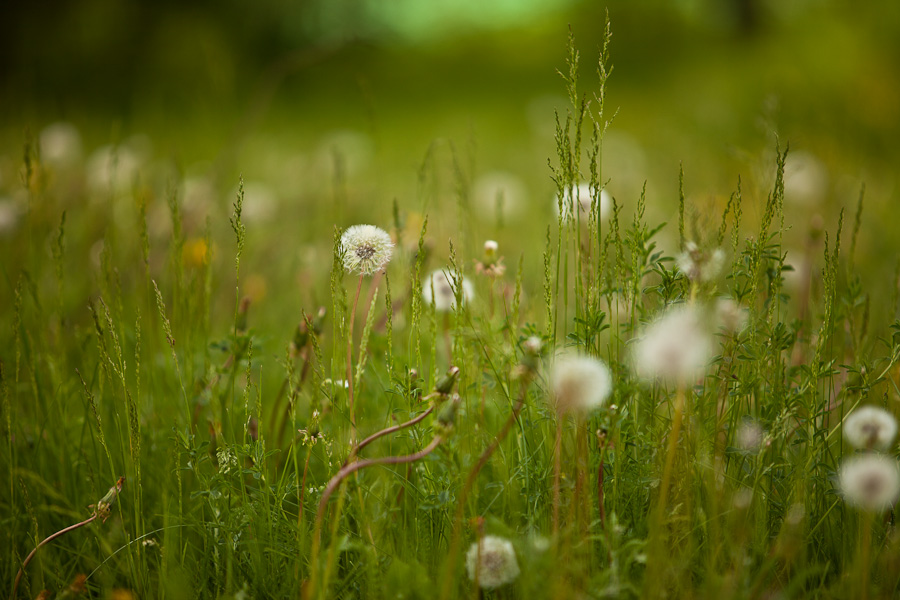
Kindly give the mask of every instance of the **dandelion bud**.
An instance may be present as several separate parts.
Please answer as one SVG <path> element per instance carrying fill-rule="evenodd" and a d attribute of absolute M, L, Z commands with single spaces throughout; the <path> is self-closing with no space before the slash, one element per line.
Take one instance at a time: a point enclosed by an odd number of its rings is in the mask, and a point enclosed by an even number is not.
<path fill-rule="evenodd" d="M 684 250 L 677 259 L 677 265 L 680 271 L 692 281 L 710 281 L 716 277 L 724 264 L 725 254 L 720 248 L 711 251 L 700 249 L 694 241 L 686 241 Z"/>
<path fill-rule="evenodd" d="M 437 417 L 437 427 L 439 432 L 445 435 L 449 434 L 453 429 L 455 425 L 459 407 L 462 402 L 458 394 L 454 394 L 448 402 L 444 403 Z"/>
<path fill-rule="evenodd" d="M 344 267 L 349 272 L 364 275 L 370 275 L 385 268 L 391 257 L 394 244 L 387 232 L 373 225 L 356 225 L 348 228 L 341 237 L 341 247 Z"/>
<path fill-rule="evenodd" d="M 891 445 L 897 433 L 897 423 L 893 416 L 885 410 L 875 406 L 862 406 L 853 411 L 844 421 L 843 430 L 844 436 L 850 444 L 859 449 L 886 451 Z"/>
<path fill-rule="evenodd" d="M 487 262 L 491 262 L 495 260 L 498 252 L 499 246 L 497 242 L 493 240 L 487 240 L 484 244 L 484 249 L 485 257 Z"/>
<path fill-rule="evenodd" d="M 585 356 L 559 357 L 551 373 L 552 388 L 555 407 L 560 415 L 571 412 L 586 413 L 601 406 L 606 401 L 612 390 L 612 377 L 609 369 L 604 363 L 597 359 Z"/>
<path fill-rule="evenodd" d="M 477 581 L 479 586 L 486 589 L 492 589 L 512 582 L 519 576 L 520 572 L 513 546 L 509 540 L 495 536 L 485 536 L 479 542 L 473 543 L 466 555 L 466 567 L 470 580 Z"/>
<path fill-rule="evenodd" d="M 111 487 L 107 493 L 102 499 L 98 501 L 94 508 L 95 513 L 104 521 L 109 517 L 112 507 L 115 503 L 119 494 L 122 490 L 125 478 L 120 476 L 115 485 Z"/>
<path fill-rule="evenodd" d="M 455 366 L 451 366 L 444 377 L 436 383 L 435 390 L 442 395 L 446 395 L 450 393 L 459 377 L 460 369 Z"/>
<path fill-rule="evenodd" d="M 883 512 L 892 506 L 900 493 L 900 471 L 895 460 L 879 454 L 867 454 L 846 459 L 842 464 L 839 475 L 839 485 L 846 501 L 864 511 Z"/>

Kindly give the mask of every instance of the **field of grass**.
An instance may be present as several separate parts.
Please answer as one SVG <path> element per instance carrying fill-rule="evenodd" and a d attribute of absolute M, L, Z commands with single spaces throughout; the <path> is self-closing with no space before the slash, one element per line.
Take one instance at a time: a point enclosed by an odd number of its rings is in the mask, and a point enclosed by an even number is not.
<path fill-rule="evenodd" d="M 183 598 L 889 598 L 900 594 L 900 536 L 894 526 L 896 451 L 890 417 L 855 450 L 844 419 L 869 404 L 897 414 L 900 349 L 898 269 L 882 232 L 891 182 L 854 180 L 840 210 L 813 208 L 822 192 L 819 161 L 773 137 L 748 172 L 697 174 L 673 162 L 669 182 L 624 172 L 633 141 L 618 135 L 608 97 L 609 36 L 581 64 L 573 38 L 560 64 L 562 105 L 544 105 L 551 128 L 546 147 L 523 145 L 510 161 L 546 170 L 518 181 L 486 177 L 502 143 L 487 138 L 437 139 L 394 171 L 366 168 L 371 140 L 351 131 L 335 134 L 313 154 L 279 155 L 277 133 L 251 138 L 227 164 L 183 166 L 152 151 L 153 138 L 128 137 L 83 159 L 70 129 L 58 126 L 26 134 L 22 149 L 0 156 L 0 242 L 2 335 L 0 347 L 0 521 L 2 588 L 12 590 L 25 559 L 44 538 L 80 523 L 42 546 L 28 563 L 14 597 Z M 853 458 L 886 460 L 885 478 L 857 490 L 848 474 Z M 372 223 L 390 236 L 391 256 L 383 265 L 386 241 L 350 243 L 348 228 Z M 253 180 L 230 175 L 234 163 L 252 154 Z M 878 217 L 866 221 L 873 193 Z M 707 196 L 708 185 L 733 182 Z"/>

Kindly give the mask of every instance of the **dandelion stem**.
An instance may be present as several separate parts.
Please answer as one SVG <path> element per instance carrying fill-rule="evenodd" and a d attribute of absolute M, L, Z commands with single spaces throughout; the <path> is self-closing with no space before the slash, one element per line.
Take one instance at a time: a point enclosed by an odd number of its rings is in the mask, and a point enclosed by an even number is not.
<path fill-rule="evenodd" d="M 480 471 L 488 461 L 507 435 L 524 407 L 531 376 L 528 374 L 523 377 L 520 395 L 509 417 L 490 445 L 483 452 L 469 474 L 460 493 L 456 512 L 453 523 L 453 529 L 444 576 L 443 588 L 440 596 L 441 600 L 448 600 L 450 593 L 450 587 L 455 566 L 456 557 L 459 551 L 460 539 L 460 533 L 466 499 L 474 484 Z"/>
<path fill-rule="evenodd" d="M 346 379 L 348 387 L 349 418 L 351 425 L 350 445 L 352 446 L 355 442 L 356 436 L 356 425 L 354 409 L 354 395 L 352 365 L 352 350 L 354 326 L 355 315 L 362 285 L 364 275 L 361 273 L 359 277 L 355 298 L 350 314 L 349 327 L 347 341 L 347 352 Z"/>
<path fill-rule="evenodd" d="M 366 467 L 387 464 L 401 464 L 410 463 L 420 460 L 435 450 L 444 439 L 439 435 L 435 435 L 430 444 L 420 451 L 409 455 L 401 456 L 392 456 L 382 457 L 353 462 L 342 467 L 338 473 L 333 476 L 327 485 L 323 493 L 318 507 L 313 537 L 313 545 L 311 553 L 311 559 L 312 577 L 305 598 L 312 598 L 316 587 L 316 564 L 321 544 L 321 530 L 328 501 L 339 485 L 351 474 Z M 323 586 L 327 585 L 327 581 L 323 581 Z"/>
<path fill-rule="evenodd" d="M 65 528 L 52 534 L 39 543 L 30 553 L 23 562 L 16 576 L 10 598 L 15 600 L 17 589 L 24 574 L 25 570 L 40 548 L 57 538 L 63 535 L 86 525 L 96 520 L 100 513 L 96 513 L 87 519 Z"/>
<path fill-rule="evenodd" d="M 431 406 L 425 411 L 416 417 L 404 423 L 389 427 L 373 434 L 360 442 L 357 446 L 352 449 L 350 454 L 344 465 L 352 461 L 364 447 L 382 437 L 416 424 L 420 422 L 433 412 L 435 406 Z"/>

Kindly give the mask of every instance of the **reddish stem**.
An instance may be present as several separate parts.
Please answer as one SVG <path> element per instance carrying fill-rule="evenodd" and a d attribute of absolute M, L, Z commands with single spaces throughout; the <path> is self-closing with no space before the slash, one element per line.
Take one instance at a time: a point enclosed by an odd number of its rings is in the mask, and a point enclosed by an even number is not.
<path fill-rule="evenodd" d="M 100 513 L 95 513 L 94 515 L 79 523 L 70 526 L 50 535 L 38 544 L 25 559 L 16 576 L 11 596 L 12 599 L 16 598 L 17 589 L 24 574 L 25 570 L 40 548 L 57 538 L 67 533 L 84 526 L 97 519 Z"/>
<path fill-rule="evenodd" d="M 414 418 L 404 423 L 389 427 L 382 430 L 371 435 L 359 443 L 351 452 L 344 464 L 348 464 L 366 446 L 378 439 L 385 436 L 416 424 L 420 422 L 433 412 L 435 406 L 431 406 L 421 414 Z"/>

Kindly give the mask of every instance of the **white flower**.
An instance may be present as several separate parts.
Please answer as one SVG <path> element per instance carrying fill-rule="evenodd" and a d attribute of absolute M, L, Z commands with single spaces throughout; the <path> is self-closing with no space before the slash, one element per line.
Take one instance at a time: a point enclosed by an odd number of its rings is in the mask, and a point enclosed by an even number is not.
<path fill-rule="evenodd" d="M 633 353 L 637 372 L 642 376 L 648 378 L 660 377 L 688 381 L 696 377 L 705 366 L 710 357 L 711 349 L 710 337 L 703 325 L 701 315 L 696 309 L 682 305 L 670 309 L 659 319 L 647 327 L 642 338 L 635 343 Z"/>
<path fill-rule="evenodd" d="M 561 356 L 556 362 L 551 373 L 551 382 L 555 406 L 560 415 L 572 412 L 588 412 L 602 406 L 612 391 L 612 378 L 609 368 L 600 360 L 586 356 Z"/>
<path fill-rule="evenodd" d="M 391 259 L 394 244 L 387 232 L 373 225 L 356 225 L 348 228 L 341 237 L 341 246 L 343 253 L 343 263 L 348 272 L 355 272 L 365 275 L 370 275 L 384 268 Z"/>
<path fill-rule="evenodd" d="M 900 491 L 900 472 L 894 459 L 878 454 L 867 454 L 848 458 L 842 464 L 839 475 L 839 486 L 847 502 L 865 511 L 882 512 L 890 507 L 896 500 Z"/>
<path fill-rule="evenodd" d="M 786 201 L 809 207 L 821 203 L 827 193 L 828 185 L 828 170 L 812 153 L 800 151 L 790 153 L 786 160 L 784 170 L 784 187 Z"/>
<path fill-rule="evenodd" d="M 499 247 L 499 243 L 493 240 L 488 240 L 484 242 L 484 249 L 485 255 L 489 258 L 495 257 L 498 251 Z"/>
<path fill-rule="evenodd" d="M 456 296 L 453 285 L 447 271 L 438 269 L 432 272 L 422 283 L 422 294 L 425 301 L 430 304 L 434 304 L 435 308 L 438 312 L 446 312 L 455 309 Z M 463 304 L 471 302 L 474 296 L 473 286 L 467 278 L 463 276 L 461 282 Z"/>
<path fill-rule="evenodd" d="M 512 582 L 518 577 L 520 571 L 512 543 L 508 540 L 495 536 L 485 536 L 478 542 L 472 544 L 466 555 L 466 565 L 469 578 L 473 581 L 477 580 L 480 587 L 488 589 L 498 587 Z"/>
<path fill-rule="evenodd" d="M 725 260 L 725 254 L 720 248 L 710 251 L 700 249 L 694 241 L 686 241 L 684 251 L 677 257 L 677 265 L 680 271 L 692 281 L 709 281 L 715 278 L 720 272 Z"/>
<path fill-rule="evenodd" d="M 843 433 L 848 442 L 856 448 L 863 449 L 886 451 L 891 445 L 897 433 L 897 423 L 894 417 L 884 409 L 869 405 L 858 408 L 845 418 L 843 428 Z"/>
<path fill-rule="evenodd" d="M 719 326 L 729 332 L 733 333 L 737 333 L 741 331 L 746 327 L 748 320 L 748 311 L 730 298 L 721 298 L 717 300 L 715 307 L 716 320 Z"/>
<path fill-rule="evenodd" d="M 574 219 L 580 218 L 576 214 L 576 209 L 581 212 L 581 219 L 586 221 L 590 213 L 593 200 L 589 182 L 582 182 L 572 190 L 567 189 L 565 193 L 565 199 L 563 202 L 563 210 Z M 600 194 L 600 200 L 599 213 L 601 220 L 606 218 L 610 215 L 612 208 L 612 199 L 609 193 L 605 189 L 601 189 Z M 559 216 L 559 197 L 557 194 L 554 198 L 555 213 Z"/>

